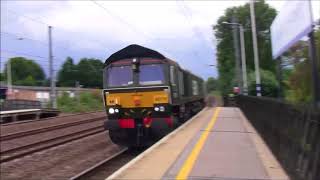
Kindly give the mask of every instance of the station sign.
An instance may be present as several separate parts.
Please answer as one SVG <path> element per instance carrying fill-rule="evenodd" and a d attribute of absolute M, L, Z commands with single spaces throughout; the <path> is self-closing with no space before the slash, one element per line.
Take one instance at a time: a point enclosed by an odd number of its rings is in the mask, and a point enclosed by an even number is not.
<path fill-rule="evenodd" d="M 310 0 L 305 0 L 297 1 L 287 0 L 279 13 L 274 20 L 270 28 L 271 32 L 272 50 L 273 59 L 275 59 L 286 51 L 293 45 L 299 41 L 302 38 L 311 32 L 313 28 L 313 20 Z"/>

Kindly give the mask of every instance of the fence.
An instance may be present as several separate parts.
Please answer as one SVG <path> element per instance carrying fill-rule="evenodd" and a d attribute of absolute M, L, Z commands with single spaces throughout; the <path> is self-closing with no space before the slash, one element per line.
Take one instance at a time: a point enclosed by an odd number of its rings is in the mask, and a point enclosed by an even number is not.
<path fill-rule="evenodd" d="M 237 96 L 236 101 L 238 105 L 269 146 L 273 153 L 291 177 L 293 179 L 316 180 L 320 180 L 320 112 L 308 107 L 296 107 L 273 99 L 252 97 L 248 96 Z"/>

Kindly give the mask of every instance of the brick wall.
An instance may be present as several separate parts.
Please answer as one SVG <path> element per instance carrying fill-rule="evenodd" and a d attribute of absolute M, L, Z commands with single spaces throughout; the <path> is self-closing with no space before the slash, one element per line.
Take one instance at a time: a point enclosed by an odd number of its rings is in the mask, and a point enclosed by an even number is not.
<path fill-rule="evenodd" d="M 7 99 L 17 99 L 28 100 L 32 100 L 36 101 L 37 100 L 36 95 L 36 91 L 30 90 L 17 89 L 13 89 L 12 93 L 8 94 L 7 95 Z"/>

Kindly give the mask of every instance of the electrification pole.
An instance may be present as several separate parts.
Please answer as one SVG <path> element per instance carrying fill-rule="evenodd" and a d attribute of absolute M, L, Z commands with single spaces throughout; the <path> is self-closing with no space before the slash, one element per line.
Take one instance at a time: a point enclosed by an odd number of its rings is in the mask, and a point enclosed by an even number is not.
<path fill-rule="evenodd" d="M 76 97 L 79 104 L 80 104 L 80 82 L 78 81 L 75 82 L 76 90 Z"/>
<path fill-rule="evenodd" d="M 12 92 L 12 78 L 11 67 L 11 63 L 10 58 L 7 62 L 7 84 L 8 94 L 11 94 Z"/>
<path fill-rule="evenodd" d="M 248 95 L 248 89 L 247 78 L 246 61 L 245 47 L 244 38 L 244 30 L 242 25 L 240 24 L 239 23 L 240 35 L 241 51 L 242 68 L 242 72 L 243 88 L 243 93 L 244 95 Z"/>
<path fill-rule="evenodd" d="M 236 70 L 235 77 L 237 81 L 238 87 L 240 91 L 240 94 L 242 94 L 241 77 L 240 60 L 240 55 L 239 44 L 239 40 L 238 35 L 237 28 L 236 26 L 232 26 L 233 36 L 234 42 L 233 40 L 235 51 L 235 58 Z M 232 23 L 237 24 L 235 17 L 232 18 Z"/>
<path fill-rule="evenodd" d="M 261 96 L 261 81 L 260 77 L 259 60 L 258 50 L 257 39 L 256 28 L 255 15 L 254 4 L 254 0 L 250 0 L 250 11 L 251 19 L 252 37 L 253 41 L 254 59 L 255 68 L 256 82 L 256 92 L 257 96 Z"/>
<path fill-rule="evenodd" d="M 54 71 L 53 67 L 53 63 L 52 46 L 52 27 L 50 26 L 48 26 L 48 31 L 49 49 L 49 65 L 50 83 L 51 86 L 50 99 L 52 107 L 53 108 L 57 108 L 56 95 L 56 85 Z"/>

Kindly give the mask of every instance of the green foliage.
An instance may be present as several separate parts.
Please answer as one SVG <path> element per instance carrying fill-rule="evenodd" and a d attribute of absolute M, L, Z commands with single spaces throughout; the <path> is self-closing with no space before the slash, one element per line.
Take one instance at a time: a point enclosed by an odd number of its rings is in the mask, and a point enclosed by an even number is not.
<path fill-rule="evenodd" d="M 7 63 L 10 62 L 11 64 L 12 83 L 15 85 L 43 85 L 45 79 L 45 75 L 43 69 L 40 67 L 41 66 L 32 60 L 27 59 L 23 57 L 13 57 L 15 58 L 10 58 Z M 4 79 L 7 79 L 7 75 L 8 74 L 4 73 Z M 7 65 L 4 70 L 4 72 L 7 72 Z"/>
<path fill-rule="evenodd" d="M 230 26 L 221 23 L 225 21 L 231 22 L 233 16 L 234 17 L 244 26 L 245 32 L 246 62 L 248 71 L 254 70 L 254 64 L 251 28 L 250 13 L 249 2 L 243 6 L 228 8 L 223 16 L 219 18 L 217 25 L 213 27 L 218 42 L 217 49 L 217 54 L 219 77 L 219 88 L 221 92 L 225 95 L 231 92 L 236 83 L 234 82 L 235 61 L 233 44 L 232 29 Z M 260 68 L 275 73 L 275 63 L 272 59 L 270 36 L 264 32 L 268 30 L 273 20 L 276 15 L 276 10 L 272 8 L 267 4 L 263 1 L 259 1 L 255 3 L 256 25 L 258 36 L 259 57 L 260 63 Z"/>
<path fill-rule="evenodd" d="M 93 91 L 95 92 L 82 92 L 79 97 L 69 97 L 69 93 L 64 93 L 60 98 L 59 96 L 57 102 L 58 104 L 58 108 L 63 112 L 85 112 L 92 111 L 103 110 L 103 101 L 101 95 L 101 93 L 97 91 Z"/>
<path fill-rule="evenodd" d="M 320 74 L 320 29 L 319 27 L 317 31 L 315 31 L 316 48 L 318 61 L 317 60 L 318 66 L 318 71 Z"/>
<path fill-rule="evenodd" d="M 0 72 L 0 81 L 4 81 L 5 79 L 3 73 Z"/>
<path fill-rule="evenodd" d="M 213 77 L 209 77 L 207 80 L 206 84 L 207 92 L 211 92 L 215 90 L 217 90 L 218 85 L 218 81 L 214 78 Z"/>
<path fill-rule="evenodd" d="M 25 79 L 23 83 L 25 84 L 23 85 L 31 86 L 35 86 L 36 84 L 36 82 L 34 78 L 30 75 L 28 75 Z"/>
<path fill-rule="evenodd" d="M 69 57 L 68 56 L 62 67 L 58 73 L 58 82 L 59 86 L 70 87 L 76 86 L 75 85 L 76 80 L 77 82 L 77 68 L 75 64 L 74 66 L 73 59 Z"/>
<path fill-rule="evenodd" d="M 309 59 L 305 61 L 300 63 L 296 65 L 294 70 L 292 74 L 289 79 L 289 86 L 291 90 L 289 94 L 288 93 L 286 98 L 290 101 L 294 103 L 307 103 L 311 102 L 312 96 L 312 84 L 311 71 Z"/>
<path fill-rule="evenodd" d="M 77 66 L 78 72 L 79 72 L 78 77 L 79 80 L 81 85 L 82 85 L 85 87 L 91 87 L 102 88 L 102 73 L 103 65 L 102 61 L 101 61 L 97 59 L 90 59 L 85 58 L 81 59 Z"/>
<path fill-rule="evenodd" d="M 101 61 L 97 59 L 89 59 L 85 58 L 81 59 L 79 63 L 75 65 L 72 58 L 68 57 L 58 74 L 58 82 L 59 86 L 75 86 L 76 81 L 80 81 L 79 82 L 83 87 L 98 88 L 102 88 L 102 73 L 103 65 L 102 61 Z"/>
<path fill-rule="evenodd" d="M 262 96 L 272 97 L 276 97 L 277 96 L 278 88 L 278 83 L 275 76 L 273 72 L 265 70 L 260 69 L 261 83 L 262 88 L 261 90 Z M 253 71 L 251 71 L 248 76 L 248 89 L 249 95 L 256 95 L 256 89 L 255 72 Z"/>
<path fill-rule="evenodd" d="M 320 49 L 319 51 L 320 47 L 320 29 L 319 27 L 317 31 L 315 31 L 316 46 L 318 50 L 317 53 L 318 51 L 318 61 L 320 64 Z"/>
<path fill-rule="evenodd" d="M 313 86 L 312 83 L 311 66 L 310 62 L 309 55 L 308 43 L 305 41 L 301 41 L 287 51 L 286 56 L 293 61 L 294 66 L 290 73 L 289 77 L 283 79 L 288 79 L 284 82 L 285 84 L 285 98 L 289 101 L 295 104 L 306 104 L 312 102 L 312 90 Z M 315 36 L 317 49 L 320 49 L 320 30 L 315 31 Z M 320 55 L 318 50 L 318 72 L 320 72 Z"/>

